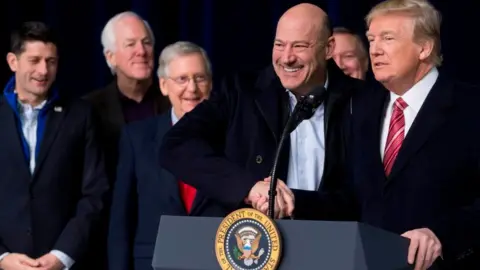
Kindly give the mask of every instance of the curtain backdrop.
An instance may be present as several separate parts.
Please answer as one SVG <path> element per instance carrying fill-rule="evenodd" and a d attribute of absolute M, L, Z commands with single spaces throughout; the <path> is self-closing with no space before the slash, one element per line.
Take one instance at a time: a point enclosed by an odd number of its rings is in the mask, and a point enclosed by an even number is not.
<path fill-rule="evenodd" d="M 24 0 L 5 0 L 0 2 L 1 21 L 0 32 L 4 38 L 0 45 L 0 49 L 4 56 L 8 52 L 10 31 L 22 22 L 29 20 L 40 20 L 46 22 L 57 30 L 60 36 L 60 68 L 57 81 L 63 90 L 79 96 L 104 85 L 112 79 L 105 62 L 100 41 L 100 34 L 104 25 L 110 17 L 117 13 L 128 10 L 135 11 L 150 22 L 156 37 L 156 58 L 164 46 L 179 40 L 189 40 L 197 43 L 206 49 L 212 61 L 214 77 L 219 78 L 227 73 L 238 70 L 255 69 L 270 64 L 272 41 L 274 35 L 276 22 L 282 13 L 290 7 L 304 1 L 282 0 L 255 0 L 231 1 L 209 0 L 77 0 L 70 1 L 58 0 L 28 1 Z M 474 1 L 456 1 L 434 0 L 433 2 L 443 13 L 442 41 L 444 58 L 444 68 L 449 70 L 455 76 L 470 82 L 479 83 L 477 64 L 480 60 L 476 38 L 477 33 Z M 317 4 L 329 13 L 334 26 L 347 26 L 364 36 L 365 30 L 363 18 L 371 6 L 379 2 L 378 0 L 322 0 L 309 2 Z M 3 85 L 11 74 L 5 61 L 1 64 L 0 81 Z"/>

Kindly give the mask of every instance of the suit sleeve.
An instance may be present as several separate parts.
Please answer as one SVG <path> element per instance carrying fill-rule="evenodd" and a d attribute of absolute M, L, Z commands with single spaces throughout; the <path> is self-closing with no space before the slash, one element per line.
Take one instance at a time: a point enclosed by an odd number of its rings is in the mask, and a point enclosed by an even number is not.
<path fill-rule="evenodd" d="M 124 270 L 133 269 L 133 235 L 135 231 L 137 219 L 137 210 L 136 190 L 134 168 L 134 155 L 127 127 L 122 132 L 120 141 L 119 152 L 119 159 L 117 167 L 117 178 L 113 190 L 113 197 L 110 220 L 108 242 L 108 261 L 109 269 Z"/>
<path fill-rule="evenodd" d="M 56 242 L 53 249 L 63 252 L 75 261 L 84 255 L 87 250 L 91 235 L 94 228 L 98 223 L 104 207 L 104 202 L 108 189 L 108 182 L 105 171 L 103 155 L 102 151 L 99 145 L 94 120 L 93 111 L 88 107 L 88 113 L 85 120 L 84 137 L 84 151 L 83 172 L 81 186 L 80 197 L 77 203 L 74 216 L 69 221 Z"/>
<path fill-rule="evenodd" d="M 228 207 L 236 207 L 241 204 L 257 180 L 252 174 L 226 158 L 224 152 L 227 133 L 229 126 L 234 125 L 233 120 L 237 104 L 238 82 L 229 83 L 227 79 L 218 90 L 214 90 L 209 100 L 204 101 L 192 111 L 184 116 L 165 136 L 161 146 L 160 161 L 161 165 L 178 178 L 202 191 L 203 193 Z"/>

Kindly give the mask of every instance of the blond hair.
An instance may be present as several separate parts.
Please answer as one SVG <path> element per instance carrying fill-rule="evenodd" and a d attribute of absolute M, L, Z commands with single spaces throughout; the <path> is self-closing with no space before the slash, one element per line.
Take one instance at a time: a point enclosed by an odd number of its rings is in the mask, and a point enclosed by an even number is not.
<path fill-rule="evenodd" d="M 430 59 L 435 66 L 440 66 L 442 62 L 440 34 L 441 16 L 440 12 L 426 0 L 388 0 L 378 4 L 372 8 L 365 18 L 365 20 L 368 28 L 371 22 L 375 17 L 388 14 L 400 14 L 408 16 L 412 18 L 414 23 L 414 40 L 417 42 L 427 39 L 433 41 L 433 48 L 431 56 L 430 54 Z"/>

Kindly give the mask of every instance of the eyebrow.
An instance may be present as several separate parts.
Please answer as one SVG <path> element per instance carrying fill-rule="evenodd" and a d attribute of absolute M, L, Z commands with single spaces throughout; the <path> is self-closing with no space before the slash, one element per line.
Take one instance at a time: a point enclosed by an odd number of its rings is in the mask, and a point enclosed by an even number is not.
<path fill-rule="evenodd" d="M 124 40 L 127 42 L 133 42 L 139 40 L 136 38 L 128 38 Z M 147 36 L 140 39 L 140 40 L 144 41 L 146 40 L 150 40 L 151 38 Z"/>
<path fill-rule="evenodd" d="M 310 44 L 312 43 L 306 40 L 298 40 L 296 41 L 291 42 L 293 45 L 298 44 Z M 288 43 L 284 41 L 279 39 L 275 39 L 274 42 L 286 43 Z"/>
<path fill-rule="evenodd" d="M 383 36 L 389 34 L 395 34 L 393 31 L 389 30 L 385 31 L 380 32 L 380 36 Z M 369 36 L 373 36 L 373 34 L 367 31 L 366 34 L 367 38 Z"/>

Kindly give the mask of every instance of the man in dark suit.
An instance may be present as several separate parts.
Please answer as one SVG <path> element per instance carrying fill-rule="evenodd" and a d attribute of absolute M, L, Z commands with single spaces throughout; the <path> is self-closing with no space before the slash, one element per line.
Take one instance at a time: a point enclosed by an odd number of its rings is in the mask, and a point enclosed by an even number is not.
<path fill-rule="evenodd" d="M 340 187 L 343 171 L 339 166 L 342 157 L 339 150 L 338 118 L 343 106 L 347 103 L 352 92 L 361 91 L 362 81 L 347 77 L 330 58 L 334 44 L 327 16 L 319 7 L 309 4 L 301 4 L 292 8 L 283 15 L 278 24 L 273 50 L 273 66 L 259 73 L 245 73 L 226 79 L 219 90 L 213 90 L 211 98 L 198 106 L 169 131 L 164 139 L 160 154 L 161 165 L 178 177 L 200 190 L 210 197 L 231 208 L 240 207 L 244 202 L 253 203 L 268 196 L 269 182 L 263 180 L 269 176 L 278 142 L 287 119 L 298 98 L 307 94 L 312 88 L 326 86 L 327 96 L 325 103 L 316 111 L 312 118 L 301 123 L 287 140 L 278 168 L 279 181 L 277 202 L 279 210 L 293 208 L 293 196 L 286 186 L 296 189 L 299 198 L 309 193 L 314 193 L 320 189 L 335 189 Z M 304 207 L 298 209 L 306 211 L 294 213 L 297 218 L 311 218 L 317 214 Z M 283 211 L 277 211 L 277 217 L 283 217 Z M 293 214 L 287 211 L 287 215 Z"/>
<path fill-rule="evenodd" d="M 366 17 L 373 73 L 375 77 L 388 91 L 375 91 L 371 94 L 361 95 L 353 100 L 353 115 L 352 174 L 357 197 L 360 201 L 361 221 L 401 234 L 411 240 L 408 261 L 415 264 L 417 269 L 427 269 L 441 254 L 446 263 L 463 263 L 469 257 L 478 257 L 480 214 L 477 204 L 480 193 L 480 146 L 477 142 L 480 135 L 479 115 L 476 104 L 480 89 L 455 82 L 435 67 L 441 64 L 440 47 L 440 14 L 429 2 L 416 0 L 394 1 L 390 0 L 377 5 Z M 454 269 L 472 269 L 455 265 Z"/>
<path fill-rule="evenodd" d="M 128 11 L 117 14 L 109 20 L 103 29 L 101 38 L 107 64 L 116 78 L 106 87 L 95 91 L 87 95 L 85 99 L 91 102 L 100 116 L 100 128 L 102 143 L 105 147 L 107 170 L 111 182 L 115 177 L 115 172 L 118 154 L 118 144 L 121 131 L 124 124 L 148 118 L 165 112 L 170 106 L 167 99 L 161 95 L 158 84 L 154 83 L 153 72 L 154 58 L 154 47 L 155 39 L 149 24 L 138 15 L 132 12 Z"/>
<path fill-rule="evenodd" d="M 157 83 L 154 83 L 153 72 L 154 58 L 154 36 L 147 22 L 133 12 L 122 12 L 111 18 L 104 27 L 101 38 L 107 63 L 115 77 L 109 85 L 102 89 L 94 91 L 85 97 L 94 107 L 100 117 L 99 128 L 102 146 L 104 147 L 107 173 L 110 183 L 113 186 L 118 158 L 118 145 L 122 127 L 128 123 L 149 118 L 164 112 L 170 107 L 166 98 L 162 96 Z M 99 241 L 92 245 L 91 252 L 97 256 L 97 261 L 106 261 L 106 231 L 108 227 L 108 217 L 104 217 L 103 227 L 95 238 Z M 108 198 L 106 208 L 110 207 L 110 198 Z M 102 266 L 99 270 L 107 269 L 107 266 Z"/>
<path fill-rule="evenodd" d="M 357 92 L 352 99 L 348 114 L 352 121 L 346 127 L 352 130 L 347 152 L 351 166 L 352 194 L 343 198 L 350 197 L 351 209 L 358 209 L 359 221 L 403 235 L 411 240 L 408 255 L 408 262 L 415 265 L 415 269 L 426 269 L 435 263 L 442 269 L 479 269 L 480 221 L 479 201 L 480 189 L 480 128 L 477 102 L 480 98 L 480 89 L 454 81 L 436 67 L 441 64 L 440 49 L 440 14 L 429 2 L 417 0 L 389 0 L 378 4 L 366 17 L 372 67 L 376 80 L 382 84 L 381 88 L 363 92 Z M 344 209 L 337 195 L 336 203 L 331 202 L 334 196 L 317 196 L 317 202 L 310 201 L 323 209 L 331 206 Z"/>
<path fill-rule="evenodd" d="M 103 206 L 103 197 L 109 187 L 105 173 L 102 152 L 98 144 L 91 107 L 83 102 L 68 102 L 52 85 L 55 80 L 58 60 L 56 42 L 50 31 L 44 24 L 37 22 L 30 22 L 22 25 L 20 29 L 12 34 L 11 52 L 7 56 L 9 67 L 15 74 L 5 88 L 4 95 L 0 99 L 0 124 L 2 128 L 0 135 L 0 169 L 2 173 L 0 180 L 0 268 L 5 270 L 24 269 L 84 269 L 85 255 L 91 236 L 91 231 L 95 228 Z"/>
<path fill-rule="evenodd" d="M 114 270 L 151 270 L 156 236 L 161 215 L 224 216 L 229 213 L 228 209 L 208 199 L 201 193 L 177 179 L 167 171 L 158 166 L 158 158 L 159 144 L 166 132 L 187 112 L 208 97 L 211 90 L 212 82 L 210 63 L 205 51 L 197 45 L 189 42 L 179 42 L 165 47 L 160 56 L 158 74 L 163 95 L 169 98 L 173 106 L 171 111 L 160 116 L 131 124 L 126 127 L 121 138 L 117 180 L 115 184 L 110 224 L 108 250 L 109 256 L 109 269 Z"/>

